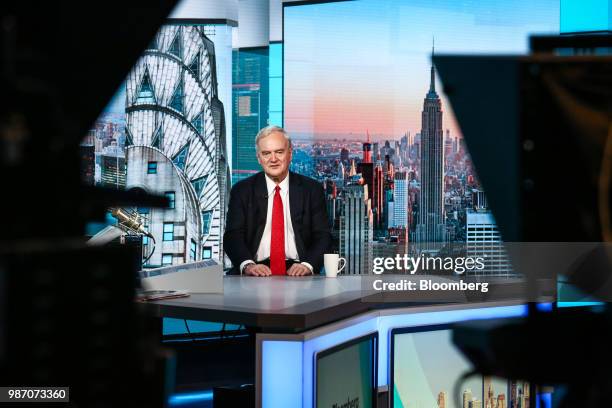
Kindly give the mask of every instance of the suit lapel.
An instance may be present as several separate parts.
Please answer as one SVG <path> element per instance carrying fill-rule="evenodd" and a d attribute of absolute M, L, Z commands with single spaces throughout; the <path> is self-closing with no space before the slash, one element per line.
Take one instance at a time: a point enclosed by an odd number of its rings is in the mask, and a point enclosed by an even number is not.
<path fill-rule="evenodd" d="M 296 174 L 291 172 L 289 175 L 289 195 L 291 219 L 296 241 L 296 245 L 300 259 L 304 254 L 304 248 L 300 229 L 301 227 L 301 222 L 296 221 L 298 216 L 302 214 L 304 199 L 304 194 L 300 179 Z"/>
<path fill-rule="evenodd" d="M 255 202 L 257 210 L 257 215 L 256 213 L 257 221 L 255 225 L 259 226 L 255 232 L 255 238 L 253 242 L 255 246 L 252 253 L 256 253 L 264 231 L 266 222 L 268 202 L 266 182 L 264 172 L 259 172 L 254 185 L 255 195 Z"/>

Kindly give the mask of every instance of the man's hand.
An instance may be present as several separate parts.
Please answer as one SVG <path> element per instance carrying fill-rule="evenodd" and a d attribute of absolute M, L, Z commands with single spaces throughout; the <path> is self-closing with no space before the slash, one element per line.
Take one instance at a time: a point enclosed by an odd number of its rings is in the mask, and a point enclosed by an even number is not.
<path fill-rule="evenodd" d="M 312 273 L 309 268 L 304 265 L 296 263 L 291 266 L 287 272 L 287 275 L 292 276 L 302 276 L 311 275 Z"/>
<path fill-rule="evenodd" d="M 251 264 L 253 263 L 246 265 L 244 268 L 244 274 L 248 276 L 269 276 L 272 274 L 270 269 L 268 266 L 261 264 Z"/>

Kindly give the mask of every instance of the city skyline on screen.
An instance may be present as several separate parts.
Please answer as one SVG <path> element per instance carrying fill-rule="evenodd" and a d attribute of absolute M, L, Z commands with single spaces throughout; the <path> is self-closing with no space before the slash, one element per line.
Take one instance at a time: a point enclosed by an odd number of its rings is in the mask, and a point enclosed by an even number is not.
<path fill-rule="evenodd" d="M 529 34 L 559 32 L 559 3 L 547 0 L 535 4 L 522 0 L 509 4 L 500 0 L 461 3 L 445 0 L 356 0 L 358 1 L 293 5 L 284 7 L 284 126 L 294 140 L 292 170 L 319 180 L 325 187 L 329 222 L 332 229 L 332 249 L 349 260 L 346 273 L 372 273 L 372 259 L 405 254 L 435 254 L 454 257 L 464 254 L 487 259 L 483 270 L 468 272 L 469 276 L 517 277 L 503 246 L 503 233 L 498 227 L 460 131 L 431 61 L 432 50 L 437 54 L 526 54 Z M 492 140 L 500 136 L 491 132 Z"/>
<path fill-rule="evenodd" d="M 446 408 L 458 408 L 455 403 L 457 397 L 453 394 L 455 383 L 462 374 L 470 370 L 470 364 L 452 344 L 450 330 L 435 330 L 437 331 L 399 334 L 395 336 L 393 382 L 394 380 L 394 408 L 407 407 L 434 407 L 439 406 L 438 399 L 440 393 L 446 393 Z M 482 377 L 475 376 L 467 379 L 460 388 L 461 393 L 469 391 L 471 400 L 482 401 Z"/>
<path fill-rule="evenodd" d="M 528 34 L 559 32 L 559 2 L 546 0 L 535 4 L 525 0 L 510 3 L 498 0 L 456 4 L 452 1 L 390 1 L 359 0 L 355 1 L 284 7 L 284 60 L 285 64 L 284 93 L 284 126 L 297 139 L 332 139 L 341 138 L 363 140 L 368 131 L 373 141 L 400 137 L 409 132 L 413 134 L 420 132 L 422 103 L 428 89 L 432 47 L 435 40 L 435 54 L 480 53 L 513 54 L 528 52 Z M 440 83 L 436 79 L 436 87 L 440 92 L 445 119 L 442 126 L 456 136 L 460 133 Z"/>
<path fill-rule="evenodd" d="M 529 408 L 529 384 L 522 381 L 510 381 L 502 378 L 473 375 L 461 381 L 462 375 L 472 370 L 472 366 L 452 342 L 450 329 L 409 333 L 394 334 L 393 369 L 393 408 L 411 407 L 422 408 L 428 407 L 451 408 Z M 456 389 L 457 381 L 461 382 Z M 459 394 L 455 395 L 456 390 Z"/>
<path fill-rule="evenodd" d="M 425 253 L 449 256 L 488 256 L 482 276 L 515 277 L 501 243 L 502 237 L 430 59 L 435 38 L 435 53 L 521 53 L 527 50 L 528 33 L 559 32 L 559 3 L 547 0 L 534 4 L 521 0 L 509 5 L 499 0 L 457 3 L 446 0 L 362 0 L 347 2 L 288 5 L 284 7 L 284 42 L 256 48 L 231 49 L 237 31 L 229 25 L 168 24 L 164 34 L 151 42 L 131 77 L 124 83 L 81 144 L 84 182 L 114 188 L 140 188 L 168 196 L 177 219 L 162 218 L 158 210 L 132 209 L 143 221 L 143 227 L 161 243 L 155 252 L 146 235 L 143 240 L 145 267 L 155 267 L 211 258 L 224 262 L 222 238 L 229 186 L 260 171 L 255 155 L 254 136 L 266 124 L 283 124 L 293 139 L 292 170 L 322 183 L 332 238 L 331 250 L 350 260 L 344 274 L 371 274 L 373 258 Z"/>

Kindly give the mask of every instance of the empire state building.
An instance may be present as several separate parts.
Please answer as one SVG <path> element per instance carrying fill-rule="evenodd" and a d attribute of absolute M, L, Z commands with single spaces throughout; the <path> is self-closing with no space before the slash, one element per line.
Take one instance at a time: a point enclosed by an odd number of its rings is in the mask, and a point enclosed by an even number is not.
<path fill-rule="evenodd" d="M 441 101 L 435 89 L 435 72 L 432 64 L 429 90 L 424 100 L 422 115 L 421 143 L 420 150 L 421 155 L 420 170 L 421 189 L 419 200 L 419 213 L 416 230 L 416 241 L 425 243 L 443 242 L 445 238 L 445 231 L 443 205 L 443 197 L 444 159 L 443 155 L 444 149 Z"/>

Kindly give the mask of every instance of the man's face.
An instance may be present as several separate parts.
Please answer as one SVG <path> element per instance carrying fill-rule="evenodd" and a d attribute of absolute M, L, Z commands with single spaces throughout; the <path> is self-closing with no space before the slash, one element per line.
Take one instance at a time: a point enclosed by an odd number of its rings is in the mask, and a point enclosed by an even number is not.
<path fill-rule="evenodd" d="M 283 180 L 287 174 L 293 153 L 289 147 L 289 143 L 282 133 L 278 132 L 273 132 L 259 141 L 258 146 L 257 158 L 265 173 L 273 180 L 279 182 Z"/>

